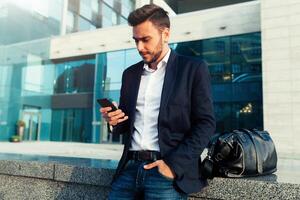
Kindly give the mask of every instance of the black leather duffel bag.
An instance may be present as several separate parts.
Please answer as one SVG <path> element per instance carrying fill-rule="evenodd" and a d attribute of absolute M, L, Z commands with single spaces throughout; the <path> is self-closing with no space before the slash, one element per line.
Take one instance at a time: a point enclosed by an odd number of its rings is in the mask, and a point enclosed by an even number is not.
<path fill-rule="evenodd" d="M 270 174 L 276 171 L 277 167 L 277 155 L 274 144 L 268 132 L 256 130 L 239 129 L 231 132 L 226 132 L 217 134 L 209 141 L 207 157 L 203 161 L 200 168 L 202 176 L 206 178 L 212 178 L 216 176 L 227 177 L 241 177 L 256 176 Z"/>

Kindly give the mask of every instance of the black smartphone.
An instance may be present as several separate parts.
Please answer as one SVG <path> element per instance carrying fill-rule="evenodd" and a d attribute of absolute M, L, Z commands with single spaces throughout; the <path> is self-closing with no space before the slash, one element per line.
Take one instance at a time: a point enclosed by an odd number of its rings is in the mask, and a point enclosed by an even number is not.
<path fill-rule="evenodd" d="M 115 111 L 118 109 L 116 107 L 111 101 L 106 98 L 101 98 L 103 99 L 97 99 L 97 101 L 100 105 L 102 107 L 111 107 L 112 109 L 112 110 L 108 112 Z"/>

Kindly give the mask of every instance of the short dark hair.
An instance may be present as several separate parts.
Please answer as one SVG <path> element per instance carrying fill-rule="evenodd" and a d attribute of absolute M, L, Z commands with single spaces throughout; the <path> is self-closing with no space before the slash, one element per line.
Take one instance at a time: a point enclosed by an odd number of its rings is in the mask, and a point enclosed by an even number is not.
<path fill-rule="evenodd" d="M 170 28 L 170 20 L 168 14 L 169 13 L 162 8 L 154 4 L 148 4 L 131 12 L 128 17 L 128 24 L 131 26 L 135 26 L 140 24 L 148 20 L 152 22 L 156 27 L 161 28 Z"/>

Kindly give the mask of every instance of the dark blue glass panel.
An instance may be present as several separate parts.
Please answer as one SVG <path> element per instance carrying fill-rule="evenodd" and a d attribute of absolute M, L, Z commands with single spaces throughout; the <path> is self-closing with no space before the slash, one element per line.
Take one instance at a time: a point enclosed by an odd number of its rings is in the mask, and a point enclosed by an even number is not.
<path fill-rule="evenodd" d="M 178 53 L 189 56 L 196 57 L 200 59 L 204 59 L 208 64 L 211 76 L 213 97 L 214 101 L 215 113 L 217 121 L 217 131 L 229 130 L 239 128 L 263 128 L 262 84 L 261 63 L 261 37 L 260 33 L 250 33 L 246 34 L 233 36 L 223 37 L 197 41 L 178 43 L 174 48 Z"/>
<path fill-rule="evenodd" d="M 65 109 L 53 110 L 52 115 L 52 119 L 51 140 L 54 141 L 65 141 L 88 142 L 92 142 L 92 109 L 79 109 L 73 108 L 75 109 Z"/>
<path fill-rule="evenodd" d="M 76 93 L 93 92 L 94 86 L 94 81 L 95 63 L 95 59 L 90 59 L 86 60 L 70 61 L 56 64 L 56 72 L 55 76 L 56 78 L 54 88 L 54 93 Z"/>

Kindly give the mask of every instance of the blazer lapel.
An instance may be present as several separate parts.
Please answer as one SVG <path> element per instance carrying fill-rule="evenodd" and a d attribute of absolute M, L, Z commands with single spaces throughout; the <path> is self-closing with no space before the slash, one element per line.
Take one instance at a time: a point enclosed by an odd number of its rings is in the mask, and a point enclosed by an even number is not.
<path fill-rule="evenodd" d="M 132 85 L 130 87 L 132 88 L 128 91 L 131 93 L 127 96 L 129 96 L 129 103 L 130 101 L 129 111 L 131 118 L 132 118 L 130 126 L 130 131 L 132 134 L 133 130 L 133 124 L 135 120 L 135 111 L 137 100 L 140 83 L 141 77 L 143 71 L 143 67 L 144 63 L 142 62 L 140 62 L 137 67 L 137 69 L 133 71 L 131 78 L 130 76 L 131 81 L 130 81 Z"/>
<path fill-rule="evenodd" d="M 166 71 L 164 79 L 164 81 L 161 98 L 160 108 L 159 112 L 160 114 L 167 104 L 170 96 L 173 90 L 174 86 L 176 82 L 176 78 L 177 70 L 178 66 L 177 65 L 176 53 L 172 50 L 166 67 Z"/>

